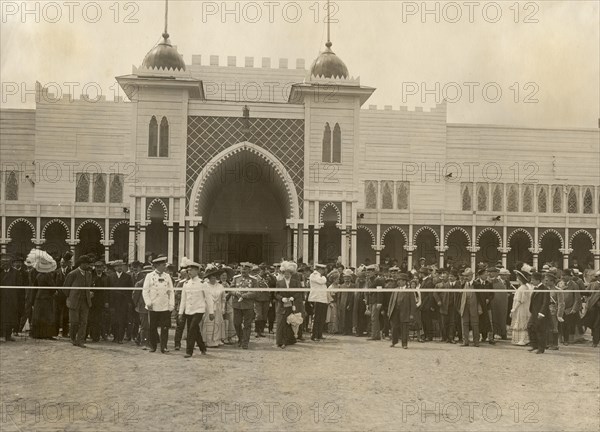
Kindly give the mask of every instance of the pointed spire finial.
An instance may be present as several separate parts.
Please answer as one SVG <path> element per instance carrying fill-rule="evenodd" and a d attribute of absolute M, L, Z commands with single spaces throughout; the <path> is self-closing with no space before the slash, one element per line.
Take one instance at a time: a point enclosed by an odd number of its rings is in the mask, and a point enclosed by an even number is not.
<path fill-rule="evenodd" d="M 331 1 L 327 0 L 327 18 L 326 16 L 327 24 L 327 41 L 326 46 L 327 48 L 331 48 L 332 45 L 330 37 L 330 2 Z"/>
<path fill-rule="evenodd" d="M 165 0 L 165 23 L 163 37 L 166 41 L 169 37 L 168 30 L 168 0 Z"/>

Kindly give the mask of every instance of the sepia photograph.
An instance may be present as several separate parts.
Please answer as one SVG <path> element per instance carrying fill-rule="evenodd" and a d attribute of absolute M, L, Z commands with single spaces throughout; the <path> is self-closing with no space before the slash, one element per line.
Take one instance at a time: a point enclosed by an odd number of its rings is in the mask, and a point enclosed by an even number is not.
<path fill-rule="evenodd" d="M 599 432 L 600 421 L 600 3 L 596 0 L 401 1 L 391 0 L 202 1 L 197 0 L 0 1 L 0 432 L 334 431 Z"/>

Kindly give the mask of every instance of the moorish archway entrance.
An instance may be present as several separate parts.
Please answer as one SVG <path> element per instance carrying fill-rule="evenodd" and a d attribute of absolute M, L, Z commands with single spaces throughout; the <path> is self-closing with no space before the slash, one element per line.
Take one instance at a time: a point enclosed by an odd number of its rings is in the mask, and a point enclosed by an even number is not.
<path fill-rule="evenodd" d="M 298 219 L 299 211 L 296 189 L 290 176 L 279 160 L 266 150 L 248 142 L 243 142 L 230 147 L 215 156 L 204 168 L 198 177 L 192 190 L 190 207 L 191 219 L 200 222 L 195 234 L 195 255 L 204 262 L 217 260 L 230 263 L 243 261 L 272 263 L 292 255 L 293 242 L 290 221 Z"/>

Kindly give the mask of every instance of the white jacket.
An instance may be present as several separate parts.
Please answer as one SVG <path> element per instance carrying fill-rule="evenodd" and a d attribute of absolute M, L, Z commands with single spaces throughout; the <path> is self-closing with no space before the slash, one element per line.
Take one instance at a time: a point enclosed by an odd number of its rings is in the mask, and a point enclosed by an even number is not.
<path fill-rule="evenodd" d="M 329 304 L 326 288 L 327 290 L 327 278 L 321 275 L 318 271 L 314 271 L 309 278 L 310 286 L 311 290 L 309 294 L 308 301 Z"/>
<path fill-rule="evenodd" d="M 205 285 L 198 276 L 184 282 L 179 309 L 179 315 L 192 315 L 198 313 L 205 313 L 214 314 L 214 303 L 212 298 L 209 294 Z"/>
<path fill-rule="evenodd" d="M 172 311 L 174 308 L 174 293 L 172 280 L 169 274 L 165 272 L 159 275 L 155 270 L 145 276 L 142 293 L 146 308 L 150 311 L 160 312 L 163 311 Z"/>

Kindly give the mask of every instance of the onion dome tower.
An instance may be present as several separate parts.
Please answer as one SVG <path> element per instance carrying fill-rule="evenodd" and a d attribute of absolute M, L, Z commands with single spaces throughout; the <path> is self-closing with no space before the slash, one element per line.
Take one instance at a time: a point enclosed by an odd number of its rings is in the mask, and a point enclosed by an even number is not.
<path fill-rule="evenodd" d="M 171 44 L 167 27 L 168 25 L 168 0 L 165 3 L 165 27 L 162 36 L 163 40 L 147 53 L 142 63 L 142 67 L 148 69 L 159 69 L 179 71 L 186 71 L 186 66 L 182 57 L 178 52 L 176 47 Z"/>

